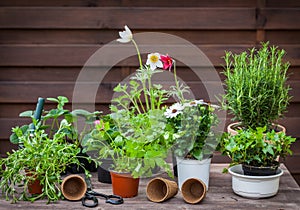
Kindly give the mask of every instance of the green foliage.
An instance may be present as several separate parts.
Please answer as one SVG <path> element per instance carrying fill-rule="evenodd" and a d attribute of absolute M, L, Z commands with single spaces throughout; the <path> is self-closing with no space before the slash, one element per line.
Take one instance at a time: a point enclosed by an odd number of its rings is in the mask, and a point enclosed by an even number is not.
<path fill-rule="evenodd" d="M 193 159 L 201 160 L 212 156 L 212 154 L 216 147 L 218 143 L 216 132 L 213 128 L 218 122 L 217 116 L 214 112 L 215 108 L 208 104 L 204 102 L 196 104 L 190 105 L 192 103 L 185 103 L 189 105 L 183 106 L 185 108 L 175 117 L 169 119 L 169 123 L 174 127 L 174 136 L 175 141 L 174 148 L 174 152 L 176 156 Z"/>
<path fill-rule="evenodd" d="M 70 144 L 66 142 L 67 132 L 72 129 L 72 125 L 65 120 L 62 120 L 57 130 L 50 139 L 49 135 L 40 127 L 42 126 L 41 122 L 35 122 L 35 131 L 27 135 L 23 135 L 22 129 L 17 127 L 13 129 L 15 134 L 19 137 L 19 141 L 23 146 L 17 150 L 12 151 L 12 153 L 7 153 L 8 157 L 0 159 L 0 165 L 5 166 L 5 169 L 0 168 L 0 173 L 2 177 L 0 183 L 0 187 L 7 200 L 11 199 L 13 203 L 19 200 L 25 200 L 34 201 L 40 198 L 46 197 L 48 202 L 55 201 L 63 197 L 59 187 L 61 181 L 61 173 L 65 172 L 67 166 L 74 164 L 80 166 L 77 155 L 81 150 L 74 144 Z M 33 181 L 34 177 L 38 179 L 43 187 L 42 194 L 29 197 L 27 191 L 29 182 Z M 26 176 L 25 171 L 31 172 L 32 176 Z M 87 171 L 85 171 L 87 175 L 89 175 Z"/>
<path fill-rule="evenodd" d="M 291 155 L 292 151 L 290 150 L 290 146 L 296 139 L 286 135 L 282 132 L 277 133 L 273 130 L 269 132 L 265 132 L 267 131 L 266 127 L 259 127 L 255 130 L 251 129 L 245 130 L 239 130 L 237 135 L 231 135 L 225 132 L 218 148 L 224 155 L 228 155 L 232 160 L 231 165 L 240 164 L 246 164 L 254 166 L 271 166 L 279 163 L 276 163 L 276 160 L 279 156 L 284 159 L 287 155 Z"/>
<path fill-rule="evenodd" d="M 166 120 L 163 114 L 163 110 L 158 109 L 156 110 L 151 110 L 146 113 L 135 114 L 132 112 L 120 111 L 110 115 L 113 121 L 107 120 L 108 118 L 100 120 L 99 126 L 84 138 L 85 148 L 88 151 L 98 151 L 98 160 L 109 157 L 113 159 L 114 164 L 111 168 L 118 172 L 131 172 L 133 177 L 150 176 L 152 175 L 152 170 L 158 166 L 166 170 L 171 177 L 172 173 L 170 166 L 165 162 L 168 152 L 172 145 L 172 135 L 166 130 Z"/>
<path fill-rule="evenodd" d="M 61 130 L 61 132 L 65 132 L 66 137 L 75 144 L 79 147 L 83 137 L 92 127 L 93 122 L 100 113 L 100 112 L 96 111 L 94 112 L 90 112 L 85 110 L 79 109 L 71 111 L 63 107 L 69 102 L 68 98 L 63 96 L 59 96 L 56 98 L 47 98 L 47 100 L 57 103 L 56 108 L 48 110 L 43 110 L 41 118 L 41 126 L 37 129 L 48 131 L 50 139 L 56 133 L 59 127 L 60 121 L 64 119 L 72 125 L 69 130 Z M 19 136 L 27 136 L 31 134 L 36 128 L 33 129 L 31 125 L 24 125 L 20 127 L 22 129 L 13 129 L 10 137 L 10 141 L 15 144 L 19 144 Z M 34 116 L 34 111 L 28 110 L 20 113 L 19 117 L 28 117 L 32 119 L 32 124 L 35 121 Z M 84 119 L 84 127 L 80 132 L 78 129 L 78 124 L 80 119 Z M 20 132 L 17 136 L 16 131 Z"/>
<path fill-rule="evenodd" d="M 224 108 L 228 110 L 234 116 L 233 120 L 239 121 L 244 128 L 252 128 L 268 126 L 268 130 L 272 123 L 281 117 L 286 110 L 290 99 L 291 98 L 288 93 L 291 88 L 286 84 L 287 78 L 287 72 L 289 64 L 283 62 L 284 50 L 279 50 L 276 46 L 269 47 L 269 42 L 265 43 L 262 43 L 262 47 L 258 50 L 254 48 L 247 52 L 243 52 L 240 54 L 233 54 L 230 52 L 226 52 L 224 59 L 226 63 L 224 73 L 226 77 L 225 81 L 226 89 L 226 93 L 223 97 L 223 102 Z"/>

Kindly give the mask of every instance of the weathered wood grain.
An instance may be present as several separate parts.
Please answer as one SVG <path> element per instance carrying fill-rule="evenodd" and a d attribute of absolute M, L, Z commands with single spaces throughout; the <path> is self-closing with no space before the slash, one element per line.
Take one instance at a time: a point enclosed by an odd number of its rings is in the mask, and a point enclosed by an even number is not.
<path fill-rule="evenodd" d="M 151 178 L 143 179 L 140 180 L 139 193 L 137 197 L 124 199 L 124 204 L 117 206 L 106 204 L 104 200 L 100 199 L 97 209 L 141 209 L 210 209 L 280 209 L 293 210 L 298 209 L 300 203 L 299 199 L 300 193 L 300 188 L 283 164 L 282 166 L 284 173 L 280 180 L 280 185 L 278 194 L 274 197 L 266 199 L 246 199 L 234 194 L 231 188 L 231 176 L 228 174 L 222 174 L 222 169 L 228 165 L 222 164 L 212 164 L 210 172 L 210 186 L 205 198 L 200 204 L 192 205 L 185 203 L 180 192 L 174 197 L 163 203 L 153 203 L 148 200 L 146 194 L 146 185 Z M 71 202 L 67 201 L 59 201 L 55 203 L 47 205 L 45 200 L 40 200 L 33 203 L 22 201 L 16 204 L 11 204 L 7 201 L 0 199 L 0 207 L 7 209 L 33 209 L 31 208 L 40 209 L 87 209 L 82 206 L 80 201 Z M 112 192 L 111 185 L 98 182 L 96 174 L 93 173 L 92 182 L 94 190 L 102 193 L 111 194 Z M 165 174 L 159 175 L 167 178 Z"/>

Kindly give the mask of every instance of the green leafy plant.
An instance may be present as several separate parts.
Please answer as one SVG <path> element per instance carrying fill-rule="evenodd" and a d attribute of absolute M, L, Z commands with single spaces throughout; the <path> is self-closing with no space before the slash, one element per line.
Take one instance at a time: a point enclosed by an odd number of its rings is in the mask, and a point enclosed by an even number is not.
<path fill-rule="evenodd" d="M 134 75 L 130 77 L 129 83 L 120 84 L 115 87 L 114 92 L 118 95 L 112 101 L 110 118 L 114 120 L 114 126 L 117 131 L 117 135 L 107 138 L 107 134 L 110 129 L 104 125 L 103 133 L 99 136 L 91 138 L 87 141 L 87 150 L 93 150 L 93 147 L 99 149 L 99 159 L 107 157 L 111 157 L 114 162 L 114 170 L 126 172 L 130 172 L 134 177 L 147 176 L 151 175 L 153 169 L 158 166 L 165 169 L 172 177 L 171 168 L 165 160 L 174 140 L 172 136 L 173 129 L 168 125 L 166 117 L 164 116 L 165 108 L 164 104 L 171 95 L 183 100 L 183 95 L 189 89 L 177 81 L 175 61 L 170 56 L 157 53 L 152 53 L 148 54 L 146 65 L 143 65 L 141 55 L 138 47 L 129 28 L 125 25 L 125 31 L 119 33 L 121 38 L 116 41 L 124 43 L 131 42 L 135 47 L 137 51 L 139 63 L 139 68 Z M 152 79 L 153 75 L 161 73 L 162 69 L 171 71 L 172 66 L 174 71 L 175 86 L 165 90 L 161 84 L 155 84 Z"/>
<path fill-rule="evenodd" d="M 239 130 L 237 135 L 232 135 L 225 132 L 219 144 L 218 148 L 224 155 L 228 155 L 232 161 L 230 165 L 243 164 L 260 167 L 263 166 L 269 166 L 278 165 L 277 158 L 279 157 L 284 158 L 288 155 L 292 155 L 292 151 L 290 150 L 290 146 L 296 139 L 289 136 L 282 132 L 275 132 L 274 130 L 267 132 L 266 127 L 257 127 L 254 131 L 253 129 L 243 130 Z"/>
<path fill-rule="evenodd" d="M 64 118 L 60 123 L 57 131 L 53 133 L 51 139 L 42 127 L 42 123 L 33 120 L 36 129 L 28 135 L 23 135 L 23 131 L 18 127 L 13 129 L 14 132 L 23 146 L 17 150 L 13 150 L 12 153 L 7 153 L 8 157 L 0 159 L 0 165 L 5 166 L 0 171 L 1 176 L 0 187 L 7 200 L 11 199 L 13 203 L 19 200 L 27 200 L 34 201 L 40 198 L 47 198 L 48 202 L 55 201 L 63 197 L 59 187 L 61 181 L 61 173 L 65 172 L 67 166 L 74 164 L 82 167 L 77 156 L 80 150 L 75 144 L 71 144 L 66 142 L 67 133 L 73 128 Z M 29 196 L 27 190 L 30 183 L 34 179 L 38 179 L 43 187 L 42 194 Z M 30 172 L 31 176 L 27 176 L 25 171 Z M 89 172 L 85 170 L 86 175 L 89 176 Z"/>
<path fill-rule="evenodd" d="M 214 112 L 218 106 L 207 103 L 202 100 L 194 100 L 192 101 L 183 103 L 176 103 L 171 106 L 166 110 L 165 114 L 168 119 L 168 123 L 173 127 L 175 143 L 174 144 L 174 152 L 176 156 L 190 159 L 194 159 L 201 160 L 212 156 L 212 154 L 216 147 L 218 143 L 218 141 L 215 130 L 213 128 L 218 122 L 217 116 Z"/>
<path fill-rule="evenodd" d="M 14 130 L 10 137 L 10 141 L 15 144 L 19 144 L 19 137 L 25 135 L 30 135 L 36 129 L 45 130 L 49 135 L 51 138 L 58 129 L 61 121 L 64 119 L 71 124 L 70 129 L 66 130 L 61 130 L 61 132 L 65 132 L 67 139 L 78 147 L 80 147 L 81 142 L 84 135 L 92 129 L 93 123 L 97 117 L 101 112 L 97 111 L 93 112 L 85 111 L 87 110 L 78 109 L 71 111 L 64 108 L 69 101 L 67 97 L 63 96 L 59 96 L 56 98 L 47 98 L 47 101 L 49 101 L 57 103 L 56 108 L 51 109 L 42 111 L 42 115 L 40 120 L 42 125 L 37 128 L 33 127 L 29 124 L 21 126 L 18 130 L 18 136 Z M 20 113 L 19 117 L 25 117 L 30 118 L 34 120 L 34 111 L 28 110 Z M 79 120 L 84 119 L 84 126 L 82 130 L 79 130 L 78 127 Z M 34 122 L 30 123 L 33 124 Z"/>
<path fill-rule="evenodd" d="M 226 77 L 225 81 L 226 89 L 226 93 L 223 97 L 223 107 L 228 110 L 233 116 L 233 120 L 239 121 L 244 129 L 268 126 L 266 127 L 270 129 L 272 124 L 281 117 L 286 110 L 289 103 L 290 97 L 288 93 L 291 88 L 286 84 L 287 78 L 287 72 L 289 64 L 282 61 L 285 54 L 285 50 L 279 50 L 278 47 L 274 46 L 269 47 L 269 43 L 267 42 L 262 44 L 260 49 L 253 48 L 248 51 L 250 52 L 243 52 L 239 54 L 234 54 L 231 52 L 226 52 L 224 59 L 226 63 L 225 69 L 223 73 Z"/>

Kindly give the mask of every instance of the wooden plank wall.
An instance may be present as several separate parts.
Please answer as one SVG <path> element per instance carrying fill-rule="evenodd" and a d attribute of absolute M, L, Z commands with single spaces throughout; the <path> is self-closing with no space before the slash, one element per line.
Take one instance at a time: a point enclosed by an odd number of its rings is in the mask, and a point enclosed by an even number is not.
<path fill-rule="evenodd" d="M 219 73 L 222 69 L 224 50 L 230 50 L 237 52 L 256 46 L 262 41 L 268 41 L 272 44 L 278 45 L 287 51 L 286 59 L 291 63 L 289 84 L 291 85 L 293 98 L 285 118 L 281 121 L 287 128 L 289 134 L 295 137 L 300 137 L 300 17 L 300 1 L 290 0 L 230 0 L 226 1 L 218 0 L 191 0 L 187 1 L 175 0 L 171 1 L 163 0 L 143 1 L 125 0 L 75 0 L 71 1 L 65 0 L 1 0 L 0 5 L 0 129 L 0 155 L 4 154 L 16 146 L 9 144 L 8 138 L 12 127 L 23 124 L 26 120 L 19 118 L 18 114 L 22 111 L 35 108 L 37 97 L 55 97 L 63 94 L 71 99 L 76 78 L 87 59 L 100 47 L 118 37 L 118 33 L 126 23 L 135 33 L 142 32 L 163 32 L 179 36 L 198 46 L 208 57 Z M 96 100 L 96 109 L 106 111 L 111 98 L 113 86 L 119 82 L 135 70 L 137 63 L 136 59 L 130 58 L 114 66 L 106 76 L 99 89 Z M 196 97 L 207 98 L 202 82 L 217 82 L 215 81 L 194 81 L 194 75 L 186 66 L 179 64 L 178 73 L 186 82 L 195 85 L 193 90 Z M 294 156 L 287 158 L 286 164 L 296 178 L 300 179 L 300 140 L 293 145 Z M 222 157 L 216 156 L 214 162 L 225 161 Z M 51 108 L 52 104 L 46 104 L 46 108 Z"/>

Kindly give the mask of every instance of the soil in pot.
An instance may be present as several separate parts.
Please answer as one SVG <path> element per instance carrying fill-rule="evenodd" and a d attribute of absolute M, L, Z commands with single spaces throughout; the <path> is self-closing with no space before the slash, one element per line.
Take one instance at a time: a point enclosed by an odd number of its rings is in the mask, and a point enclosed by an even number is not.
<path fill-rule="evenodd" d="M 273 166 L 267 167 L 261 167 L 253 166 L 244 164 L 243 163 L 242 168 L 244 172 L 244 175 L 255 176 L 264 176 L 275 175 L 278 168 L 279 164 Z"/>
<path fill-rule="evenodd" d="M 113 194 L 118 195 L 124 198 L 127 198 L 134 197 L 138 195 L 139 179 L 140 178 L 134 178 L 128 173 L 119 173 L 111 171 L 110 171 L 112 182 Z"/>

